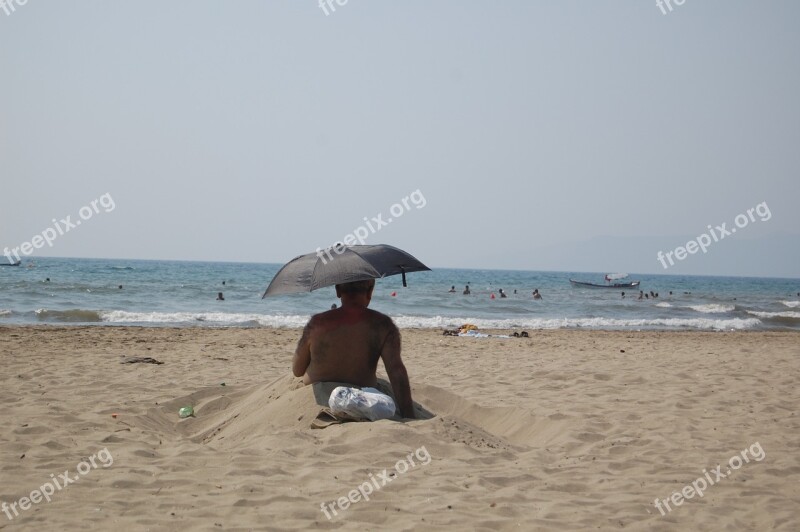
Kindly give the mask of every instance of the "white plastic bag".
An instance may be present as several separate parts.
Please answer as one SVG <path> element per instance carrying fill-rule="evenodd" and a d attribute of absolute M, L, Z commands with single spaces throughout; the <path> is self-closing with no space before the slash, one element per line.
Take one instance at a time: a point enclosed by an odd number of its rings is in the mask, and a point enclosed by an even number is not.
<path fill-rule="evenodd" d="M 334 414 L 345 414 L 358 419 L 368 419 L 372 421 L 391 418 L 395 415 L 396 406 L 393 399 L 387 395 L 374 388 L 366 388 L 360 389 L 340 386 L 333 390 L 329 399 L 329 407 Z"/>

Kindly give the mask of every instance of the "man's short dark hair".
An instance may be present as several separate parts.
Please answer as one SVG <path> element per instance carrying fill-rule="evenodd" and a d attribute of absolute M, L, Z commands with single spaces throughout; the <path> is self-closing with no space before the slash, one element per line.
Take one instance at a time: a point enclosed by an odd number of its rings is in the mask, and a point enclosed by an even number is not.
<path fill-rule="evenodd" d="M 341 284 L 337 284 L 336 287 L 339 292 L 343 294 L 354 294 L 367 293 L 375 286 L 375 279 L 370 279 L 368 280 L 364 280 Z"/>

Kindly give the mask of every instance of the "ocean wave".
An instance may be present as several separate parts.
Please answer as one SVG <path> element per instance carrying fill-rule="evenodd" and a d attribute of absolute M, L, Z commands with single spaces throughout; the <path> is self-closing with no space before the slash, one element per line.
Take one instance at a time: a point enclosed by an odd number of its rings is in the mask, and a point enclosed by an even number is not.
<path fill-rule="evenodd" d="M 790 308 L 796 308 L 800 307 L 800 301 L 781 301 L 782 304 Z"/>
<path fill-rule="evenodd" d="M 760 318 L 787 318 L 800 319 L 800 312 L 795 311 L 775 312 L 749 311 L 746 313 L 756 316 Z"/>
<path fill-rule="evenodd" d="M 733 311 L 735 309 L 735 305 L 709 304 L 703 305 L 694 305 L 686 307 L 701 313 L 724 313 Z"/>
<path fill-rule="evenodd" d="M 117 310 L 99 313 L 103 322 L 112 323 L 142 323 L 165 324 L 195 324 L 241 326 L 254 326 L 303 328 L 311 316 L 305 315 L 275 315 L 253 314 L 242 314 L 215 312 L 176 312 L 172 313 L 156 312 L 132 312 Z"/>
<path fill-rule="evenodd" d="M 510 318 L 499 319 L 454 317 L 392 316 L 399 328 L 435 329 L 455 328 L 465 323 L 471 323 L 482 329 L 513 329 L 517 328 L 540 329 L 586 328 L 593 329 L 614 329 L 618 330 L 649 328 L 716 330 L 744 330 L 758 327 L 762 322 L 755 318 L 740 319 L 682 318 L 627 319 L 599 317 L 589 318 Z M 35 312 L 38 320 L 62 322 L 101 322 L 111 324 L 189 325 L 212 327 L 216 326 L 290 328 L 303 328 L 308 320 L 310 315 L 277 315 L 246 313 L 202 312 L 132 312 L 119 310 L 107 311 L 72 310 L 60 311 L 40 309 Z M 800 318 L 800 313 L 787 313 L 796 315 Z"/>
<path fill-rule="evenodd" d="M 136 268 L 129 266 L 109 266 L 109 269 L 114 270 L 133 270 Z"/>
<path fill-rule="evenodd" d="M 646 319 L 621 319 L 597 317 L 593 318 L 562 318 L 558 319 L 540 318 L 516 319 L 492 319 L 429 317 L 401 316 L 392 318 L 400 328 L 455 328 L 465 323 L 471 323 L 482 329 L 505 329 L 520 328 L 543 329 L 578 328 L 611 329 L 620 329 L 662 327 L 683 329 L 722 330 L 734 329 L 739 330 L 751 329 L 761 325 L 761 321 L 754 318 L 713 319 L 705 318 L 684 319 L 680 318 Z"/>
<path fill-rule="evenodd" d="M 75 309 L 62 311 L 58 310 L 39 309 L 35 311 L 37 319 L 44 321 L 67 322 L 98 322 L 102 321 L 98 312 L 89 310 Z"/>
<path fill-rule="evenodd" d="M 655 305 L 657 307 L 667 308 L 670 307 L 674 306 L 672 304 L 665 302 L 660 302 Z"/>
<path fill-rule="evenodd" d="M 8 310 L 0 309 L 0 318 L 12 316 L 11 315 L 14 313 L 10 310 Z"/>

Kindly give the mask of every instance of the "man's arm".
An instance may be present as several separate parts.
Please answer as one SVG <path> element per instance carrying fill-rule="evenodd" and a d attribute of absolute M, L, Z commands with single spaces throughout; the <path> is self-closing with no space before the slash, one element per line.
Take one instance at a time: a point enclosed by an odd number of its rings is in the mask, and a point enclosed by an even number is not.
<path fill-rule="evenodd" d="M 390 380 L 395 398 L 402 417 L 413 419 L 415 418 L 409 380 L 407 371 L 401 359 L 401 343 L 400 332 L 394 324 L 390 322 L 390 330 L 384 343 L 381 353 L 381 357 Z"/>
<path fill-rule="evenodd" d="M 310 347 L 310 330 L 311 332 L 313 317 L 306 325 L 295 352 L 293 359 L 292 370 L 295 377 L 303 377 L 310 363 L 311 358 Z"/>

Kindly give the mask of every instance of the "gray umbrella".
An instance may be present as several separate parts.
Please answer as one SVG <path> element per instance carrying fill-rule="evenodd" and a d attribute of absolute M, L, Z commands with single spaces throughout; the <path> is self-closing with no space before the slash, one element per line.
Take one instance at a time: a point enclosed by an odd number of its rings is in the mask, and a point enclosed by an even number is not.
<path fill-rule="evenodd" d="M 405 276 L 406 272 L 427 271 L 431 270 L 414 257 L 403 250 L 387 245 L 356 245 L 352 246 L 338 246 L 297 257 L 282 267 L 275 276 L 262 297 L 281 294 L 307 292 L 333 285 L 400 274 L 403 276 L 403 286 L 407 286 Z"/>

